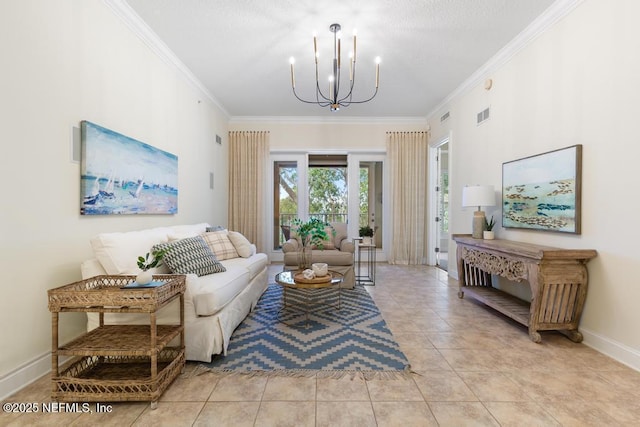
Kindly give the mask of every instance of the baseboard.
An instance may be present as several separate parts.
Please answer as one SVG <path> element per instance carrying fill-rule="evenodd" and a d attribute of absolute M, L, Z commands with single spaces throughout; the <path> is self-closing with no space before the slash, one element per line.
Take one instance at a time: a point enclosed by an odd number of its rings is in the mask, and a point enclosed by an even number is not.
<path fill-rule="evenodd" d="M 583 344 L 584 344 L 594 349 L 635 370 L 640 372 L 640 351 L 629 347 L 623 344 L 605 337 L 587 329 L 580 327 L 579 329 L 583 336 Z"/>
<path fill-rule="evenodd" d="M 3 400 L 23 388 L 45 375 L 51 371 L 51 353 L 48 352 L 19 367 L 0 378 L 0 399 Z"/>
<path fill-rule="evenodd" d="M 51 353 L 47 352 L 3 376 L 0 379 L 0 400 L 4 400 L 25 387 L 51 372 Z M 62 358 L 61 356 L 59 361 L 62 365 L 69 357 Z"/>

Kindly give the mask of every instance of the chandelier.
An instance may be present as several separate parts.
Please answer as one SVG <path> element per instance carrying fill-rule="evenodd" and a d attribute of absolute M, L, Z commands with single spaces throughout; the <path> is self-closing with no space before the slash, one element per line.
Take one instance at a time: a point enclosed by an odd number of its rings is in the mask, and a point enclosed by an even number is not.
<path fill-rule="evenodd" d="M 375 91 L 371 97 L 365 100 L 353 101 L 352 94 L 355 83 L 356 55 L 356 34 L 354 30 L 353 39 L 353 50 L 349 55 L 349 85 L 347 94 L 340 94 L 341 71 L 341 26 L 338 24 L 332 24 L 329 28 L 333 35 L 334 40 L 333 47 L 334 52 L 332 62 L 331 73 L 329 76 L 329 89 L 326 96 L 320 88 L 318 65 L 318 53 L 316 35 L 313 38 L 315 65 L 316 89 L 316 101 L 302 99 L 296 92 L 294 65 L 295 61 L 294 57 L 290 57 L 291 78 L 292 89 L 294 94 L 297 99 L 305 103 L 316 104 L 322 107 L 330 107 L 330 111 L 337 111 L 342 107 L 347 107 L 352 104 L 358 104 L 370 101 L 377 95 L 379 83 L 379 69 L 380 57 L 376 57 Z"/>

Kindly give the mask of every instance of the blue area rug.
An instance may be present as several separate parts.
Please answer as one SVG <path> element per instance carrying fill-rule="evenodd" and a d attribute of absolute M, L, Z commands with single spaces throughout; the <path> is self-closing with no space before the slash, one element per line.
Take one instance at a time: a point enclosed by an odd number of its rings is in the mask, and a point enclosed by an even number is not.
<path fill-rule="evenodd" d="M 340 290 L 340 308 L 338 308 L 338 292 L 337 288 L 287 291 L 287 303 L 298 310 L 284 307 L 282 286 L 271 284 L 263 295 L 255 309 L 233 333 L 226 356 L 216 354 L 211 363 L 200 366 L 214 372 L 239 373 L 257 375 L 276 375 L 338 377 L 347 374 L 363 376 L 368 379 L 377 378 L 393 378 L 409 375 L 409 362 L 398 346 L 374 302 L 363 286 Z M 308 314 L 299 310 L 308 307 Z"/>

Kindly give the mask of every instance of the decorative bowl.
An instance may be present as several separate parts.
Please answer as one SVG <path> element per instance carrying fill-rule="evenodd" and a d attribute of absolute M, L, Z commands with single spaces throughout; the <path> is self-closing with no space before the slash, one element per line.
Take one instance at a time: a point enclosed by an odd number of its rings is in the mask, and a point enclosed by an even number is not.
<path fill-rule="evenodd" d="M 327 275 L 328 273 L 328 264 L 324 263 L 313 263 L 312 265 L 312 269 L 317 277 L 322 277 Z"/>

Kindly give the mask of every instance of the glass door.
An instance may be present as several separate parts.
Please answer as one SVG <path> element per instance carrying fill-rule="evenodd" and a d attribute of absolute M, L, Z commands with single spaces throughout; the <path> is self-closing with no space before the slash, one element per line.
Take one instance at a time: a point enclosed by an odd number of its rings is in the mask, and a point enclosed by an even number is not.
<path fill-rule="evenodd" d="M 358 237 L 360 228 L 367 225 L 374 230 L 373 241 L 376 245 L 377 261 L 385 261 L 386 257 L 383 250 L 385 246 L 386 233 L 384 220 L 388 213 L 383 203 L 383 199 L 387 186 L 387 178 L 384 173 L 384 166 L 385 154 L 359 154 L 349 154 L 349 175 L 350 179 L 349 188 L 349 238 Z"/>
<path fill-rule="evenodd" d="M 448 270 L 449 256 L 448 249 L 449 237 L 449 175 L 448 166 L 449 162 L 448 147 L 448 143 L 446 142 L 437 147 L 436 161 L 437 167 L 436 202 L 436 217 L 435 215 L 436 245 L 435 249 L 436 255 L 436 266 L 446 271 Z"/>
<path fill-rule="evenodd" d="M 349 239 L 358 237 L 360 227 L 368 225 L 375 230 L 374 241 L 378 250 L 382 250 L 384 238 L 383 220 L 384 216 L 382 200 L 384 183 L 383 166 L 384 154 L 359 155 L 312 153 L 274 153 L 270 156 L 272 161 L 271 186 L 273 193 L 271 201 L 272 219 L 270 234 L 273 243 L 270 257 L 271 261 L 281 261 L 283 257 L 281 247 L 288 239 L 292 219 L 299 218 L 303 220 L 315 218 L 328 222 L 342 222 L 347 223 Z M 378 257 L 379 261 L 385 259 L 384 255 Z"/>
<path fill-rule="evenodd" d="M 309 154 L 308 159 L 308 203 L 309 209 L 307 217 L 320 219 L 325 222 L 347 222 L 348 196 L 347 155 L 321 154 Z"/>
<path fill-rule="evenodd" d="M 306 182 L 307 177 L 306 156 L 297 154 L 275 154 L 271 156 L 272 164 L 271 184 L 272 192 L 272 200 L 271 204 L 272 214 L 272 225 L 269 233 L 272 243 L 271 259 L 277 261 L 282 260 L 281 247 L 290 236 L 290 227 L 293 219 L 305 217 L 307 211 Z"/>

